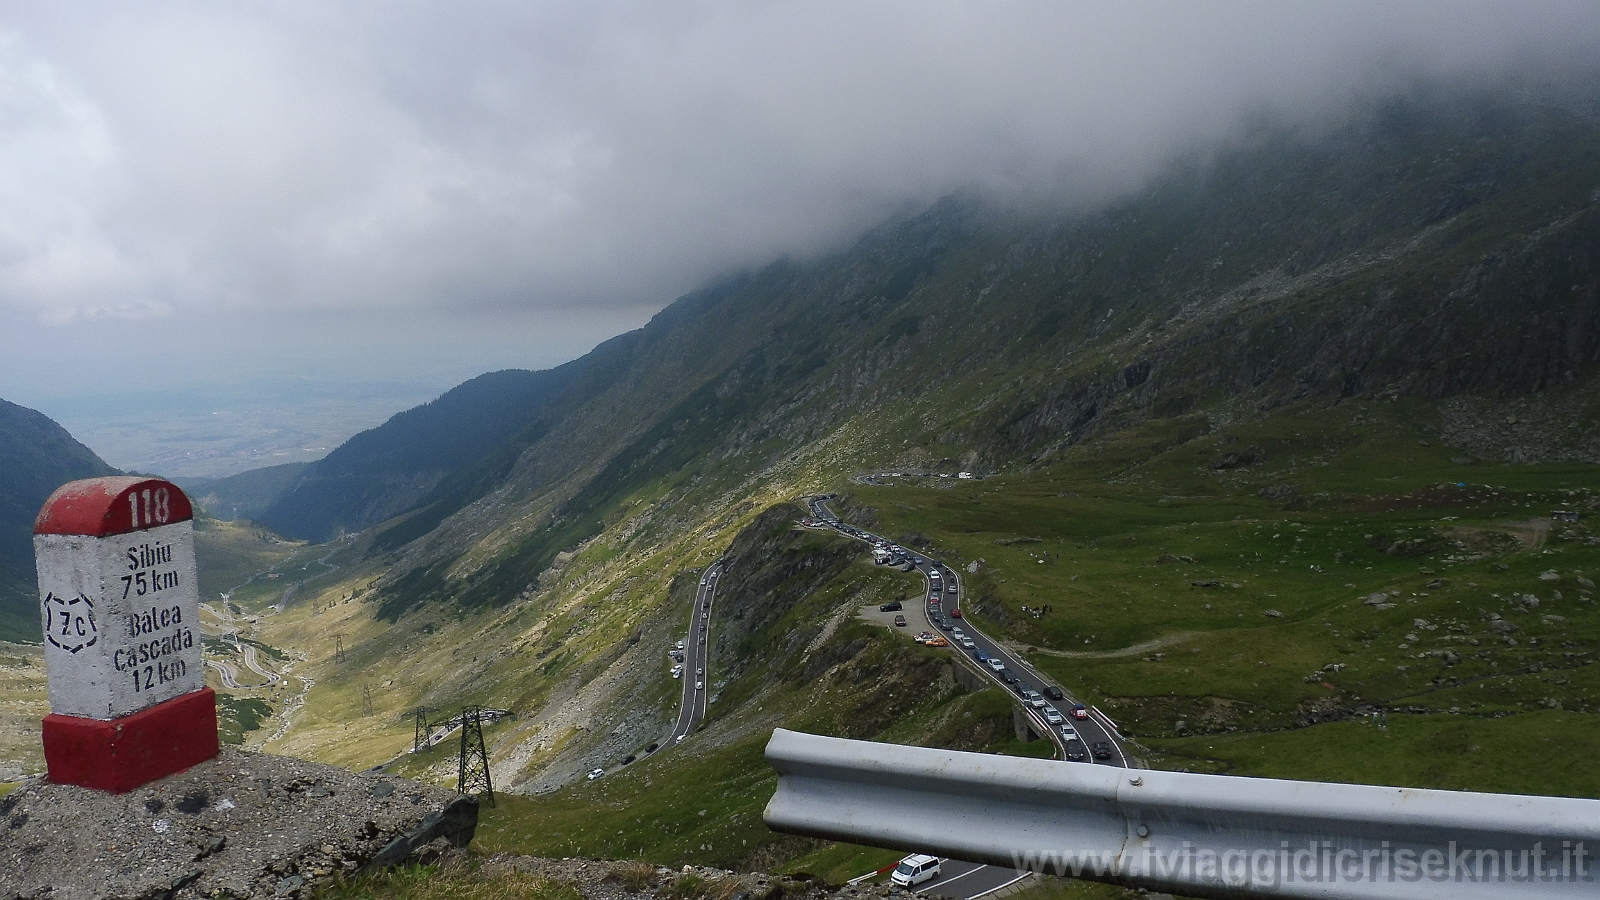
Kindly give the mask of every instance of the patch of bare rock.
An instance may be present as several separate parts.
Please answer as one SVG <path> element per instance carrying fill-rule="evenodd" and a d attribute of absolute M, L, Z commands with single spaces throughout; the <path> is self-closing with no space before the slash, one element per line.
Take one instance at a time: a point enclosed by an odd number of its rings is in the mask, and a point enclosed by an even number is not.
<path fill-rule="evenodd" d="M 36 779 L 0 799 L 0 900 L 177 900 L 190 897 L 305 898 L 321 880 L 384 866 L 434 858 L 471 840 L 477 821 L 478 801 L 435 787 L 373 773 L 358 773 L 315 762 L 225 748 L 218 757 L 120 796 Z"/>

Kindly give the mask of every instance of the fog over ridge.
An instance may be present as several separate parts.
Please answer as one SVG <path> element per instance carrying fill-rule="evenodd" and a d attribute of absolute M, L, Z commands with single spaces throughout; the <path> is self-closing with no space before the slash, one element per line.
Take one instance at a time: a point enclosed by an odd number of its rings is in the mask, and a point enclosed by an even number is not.
<path fill-rule="evenodd" d="M 440 372 L 557 363 L 719 273 L 840 247 L 889 214 L 925 205 L 953 191 L 1087 205 L 1136 186 L 1176 152 L 1222 140 L 1259 111 L 1304 120 L 1421 80 L 1492 80 L 1520 71 L 1546 74 L 1597 58 L 1600 7 L 1592 3 L 1117 4 L 689 4 L 665 8 L 647 3 L 406 5 L 164 2 L 138 5 L 91 3 L 12 8 L 0 23 L 0 318 L 30 346 L 0 372 L 26 398 L 32 371 L 63 347 L 90 345 L 109 355 L 124 335 L 174 331 L 219 363 L 325 367 L 418 365 L 378 346 L 414 346 Z M 261 336 L 262 347 L 207 350 L 245 332 Z M 558 322 L 527 338 L 524 358 L 505 332 Z"/>

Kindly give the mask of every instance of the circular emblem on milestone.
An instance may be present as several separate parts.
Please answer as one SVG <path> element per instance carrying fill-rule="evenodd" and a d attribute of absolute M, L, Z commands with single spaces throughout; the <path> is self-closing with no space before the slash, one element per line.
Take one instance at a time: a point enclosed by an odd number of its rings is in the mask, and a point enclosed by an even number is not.
<path fill-rule="evenodd" d="M 74 654 L 95 644 L 98 639 L 92 600 L 81 593 L 70 599 L 64 598 L 48 593 L 44 599 L 44 630 L 47 640 L 53 645 Z"/>

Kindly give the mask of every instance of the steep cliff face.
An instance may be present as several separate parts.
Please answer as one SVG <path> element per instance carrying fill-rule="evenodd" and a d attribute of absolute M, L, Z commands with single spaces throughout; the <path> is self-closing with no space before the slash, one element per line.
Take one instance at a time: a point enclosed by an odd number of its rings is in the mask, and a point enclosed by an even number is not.
<path fill-rule="evenodd" d="M 1159 418 L 1181 423 L 1173 440 L 1292 405 L 1336 404 L 1352 396 L 1424 398 L 1439 411 L 1438 429 L 1483 433 L 1504 404 L 1539 397 L 1588 409 L 1579 389 L 1597 376 L 1600 230 L 1600 129 L 1592 109 L 1482 96 L 1399 100 L 1357 113 L 1343 127 L 1314 133 L 1273 129 L 1179 166 L 1137 195 L 1091 214 L 1024 214 L 951 198 L 909 221 L 881 228 L 844 253 L 811 262 L 781 262 L 682 299 L 642 329 L 596 352 L 587 381 L 558 397 L 518 442 L 454 475 L 453 497 L 378 538 L 377 552 L 398 552 L 387 590 L 392 614 L 426 598 L 495 605 L 551 587 L 562 555 L 598 541 L 617 553 L 648 546 L 781 483 L 822 483 L 854 468 L 930 459 L 992 470 L 1046 463 L 1066 448 Z M 1483 436 L 1476 452 L 1508 458 L 1593 457 L 1600 440 L 1594 424 L 1575 429 L 1527 412 L 1521 444 Z"/>

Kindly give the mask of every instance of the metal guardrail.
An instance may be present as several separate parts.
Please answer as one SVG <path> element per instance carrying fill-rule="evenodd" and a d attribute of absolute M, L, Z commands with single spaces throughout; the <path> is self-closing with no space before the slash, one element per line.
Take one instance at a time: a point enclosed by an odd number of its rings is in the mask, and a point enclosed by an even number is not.
<path fill-rule="evenodd" d="M 1600 801 L 1321 783 L 1140 770 L 891 745 L 816 736 L 776 729 L 765 753 L 781 778 L 764 815 L 769 827 L 782 832 L 939 855 L 1198 897 L 1410 898 L 1509 898 L 1600 897 Z"/>

